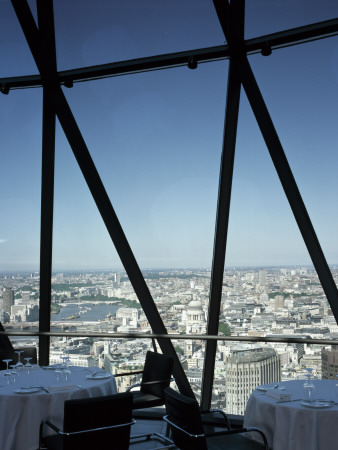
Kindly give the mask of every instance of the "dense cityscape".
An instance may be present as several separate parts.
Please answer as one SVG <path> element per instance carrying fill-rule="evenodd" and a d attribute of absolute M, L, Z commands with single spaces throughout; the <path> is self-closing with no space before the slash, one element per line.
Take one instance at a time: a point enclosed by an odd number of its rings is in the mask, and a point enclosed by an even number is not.
<path fill-rule="evenodd" d="M 219 331 L 219 335 L 267 337 L 321 339 L 338 339 L 338 328 L 314 269 L 309 267 L 271 267 L 267 268 L 239 268 L 227 269 L 224 274 Z M 219 341 L 216 362 L 213 396 L 214 405 L 234 414 L 243 414 L 247 400 L 255 387 L 260 384 L 304 377 L 307 369 L 312 369 L 312 375 L 319 378 L 334 378 L 338 371 L 338 353 L 334 346 L 276 342 L 262 343 L 247 343 L 232 341 Z M 52 291 L 51 331 L 71 331 L 80 333 L 151 333 L 151 328 L 125 272 L 94 271 L 86 273 L 65 272 L 53 274 Z M 192 339 L 173 339 L 173 343 L 196 395 L 200 396 L 204 357 L 205 341 L 199 337 L 206 333 L 210 283 L 210 270 L 148 270 L 144 272 L 145 279 L 169 334 L 191 335 Z M 91 366 L 100 366 L 113 373 L 131 372 L 142 368 L 146 351 L 152 348 L 152 339 L 118 339 L 114 336 L 110 339 L 91 338 L 53 337 L 51 341 L 50 363 L 58 363 L 65 354 L 70 357 L 72 365 Z M 38 329 L 39 309 L 39 273 L 14 273 L 0 275 L 1 311 L 0 316 L 1 322 L 7 330 L 33 331 Z M 123 390 L 138 379 L 137 375 L 116 378 L 119 388 Z M 13 337 L 11 343 L 26 343 L 37 345 L 37 338 Z M 333 267 L 332 272 L 336 283 L 338 278 L 338 267 Z"/>

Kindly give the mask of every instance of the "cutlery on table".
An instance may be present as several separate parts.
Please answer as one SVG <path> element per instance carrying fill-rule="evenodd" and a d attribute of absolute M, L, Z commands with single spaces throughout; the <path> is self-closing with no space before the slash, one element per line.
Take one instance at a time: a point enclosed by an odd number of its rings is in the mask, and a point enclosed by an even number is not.
<path fill-rule="evenodd" d="M 21 386 L 20 389 L 39 389 L 43 390 L 47 393 L 49 393 L 49 391 L 43 386 L 35 386 L 25 387 Z"/>

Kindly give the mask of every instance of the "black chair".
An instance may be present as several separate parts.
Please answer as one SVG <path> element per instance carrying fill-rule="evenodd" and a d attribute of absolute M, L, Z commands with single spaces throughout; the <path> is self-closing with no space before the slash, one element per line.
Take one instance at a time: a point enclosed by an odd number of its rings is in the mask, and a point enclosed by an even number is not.
<path fill-rule="evenodd" d="M 212 450 L 216 449 L 237 450 L 257 450 L 268 449 L 266 438 L 262 432 L 256 428 L 251 427 L 249 428 L 231 429 L 230 424 L 224 412 L 220 410 L 213 410 L 201 412 L 198 404 L 196 400 L 179 393 L 170 388 L 166 388 L 164 393 L 167 415 L 163 418 L 170 426 L 172 433 L 172 438 L 175 444 L 179 449 L 186 450 Z M 221 412 L 224 416 L 226 429 L 209 433 L 205 432 L 201 414 L 208 412 Z M 263 440 L 264 444 L 245 438 L 242 434 L 250 431 L 259 433 Z"/>
<path fill-rule="evenodd" d="M 161 406 L 165 404 L 164 395 L 164 389 L 169 386 L 172 379 L 171 377 L 174 363 L 174 361 L 172 357 L 163 354 L 147 351 L 142 377 L 142 381 L 129 387 L 126 392 L 129 392 L 136 387 L 140 387 L 140 391 L 133 391 L 133 410 L 154 407 Z"/>
<path fill-rule="evenodd" d="M 142 379 L 140 383 L 134 384 L 127 389 L 127 392 L 131 392 L 135 387 L 140 387 L 140 390 L 132 392 L 133 396 L 133 410 L 137 410 L 156 407 L 163 406 L 165 402 L 164 393 L 164 389 L 168 387 L 173 378 L 171 377 L 173 369 L 174 361 L 172 357 L 155 352 L 147 351 L 144 367 L 142 373 Z M 165 444 L 170 448 L 173 447 L 172 442 L 167 436 L 155 432 L 132 437 L 135 439 L 141 439 L 143 438 L 157 440 Z"/>
<path fill-rule="evenodd" d="M 11 359 L 15 365 L 18 361 L 18 354 L 15 353 L 15 351 L 24 351 L 21 355 L 21 361 L 24 365 L 25 362 L 23 358 L 27 357 L 31 357 L 32 358 L 30 362 L 32 364 L 37 364 L 37 351 L 36 347 L 19 347 L 21 348 L 17 348 L 9 349 L 11 348 L 1 349 L 0 352 L 0 370 L 3 370 L 7 368 L 6 364 L 2 361 L 5 359 Z"/>
<path fill-rule="evenodd" d="M 131 425 L 135 422 L 132 418 L 132 394 L 128 393 L 122 393 L 113 395 L 93 398 L 70 400 L 66 400 L 64 404 L 64 410 L 63 431 L 47 420 L 41 423 L 40 430 L 40 442 L 39 449 L 58 450 L 73 450 L 77 449 L 86 450 L 100 450 L 108 448 L 115 448 L 121 450 L 127 450 L 129 447 L 130 433 Z M 49 426 L 57 433 L 50 435 L 44 435 L 45 427 Z"/>

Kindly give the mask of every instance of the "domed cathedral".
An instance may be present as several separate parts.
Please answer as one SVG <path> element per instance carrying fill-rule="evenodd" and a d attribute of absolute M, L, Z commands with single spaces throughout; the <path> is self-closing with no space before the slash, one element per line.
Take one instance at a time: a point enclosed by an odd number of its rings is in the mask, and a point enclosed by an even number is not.
<path fill-rule="evenodd" d="M 182 317 L 182 321 L 184 321 L 186 328 L 186 334 L 204 334 L 206 331 L 206 316 L 202 304 L 199 300 L 192 300 L 188 305 L 184 315 L 186 317 Z"/>

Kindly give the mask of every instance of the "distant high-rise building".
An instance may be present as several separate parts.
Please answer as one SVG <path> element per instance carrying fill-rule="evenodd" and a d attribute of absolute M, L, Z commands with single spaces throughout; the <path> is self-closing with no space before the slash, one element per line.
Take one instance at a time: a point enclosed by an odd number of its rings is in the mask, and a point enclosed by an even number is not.
<path fill-rule="evenodd" d="M 121 277 L 119 273 L 116 273 L 112 274 L 112 280 L 113 282 L 120 283 L 120 279 Z"/>
<path fill-rule="evenodd" d="M 231 349 L 231 354 L 226 359 L 226 410 L 228 414 L 244 415 L 246 404 L 253 390 L 259 385 L 280 381 L 281 374 L 280 365 L 280 359 L 275 350 L 269 347 L 264 347 L 259 345 L 239 344 Z"/>
<path fill-rule="evenodd" d="M 259 283 L 261 286 L 265 286 L 266 284 L 266 270 L 259 270 Z"/>
<path fill-rule="evenodd" d="M 3 291 L 3 310 L 6 312 L 11 313 L 11 308 L 14 304 L 14 292 L 12 288 L 7 288 L 5 287 Z"/>
<path fill-rule="evenodd" d="M 276 310 L 280 308 L 284 308 L 284 296 L 282 295 L 276 295 L 274 299 L 274 309 Z"/>
<path fill-rule="evenodd" d="M 268 304 L 270 299 L 269 300 L 269 295 L 267 293 L 264 293 L 260 294 L 260 301 L 263 305 L 267 305 Z"/>
<path fill-rule="evenodd" d="M 322 367 L 322 379 L 331 379 L 336 380 L 338 375 L 338 345 L 332 345 L 332 346 L 331 350 L 328 350 L 322 349 L 321 355 Z"/>
<path fill-rule="evenodd" d="M 25 305 L 29 305 L 31 302 L 31 295 L 30 291 L 22 291 L 22 298 L 20 303 Z"/>

